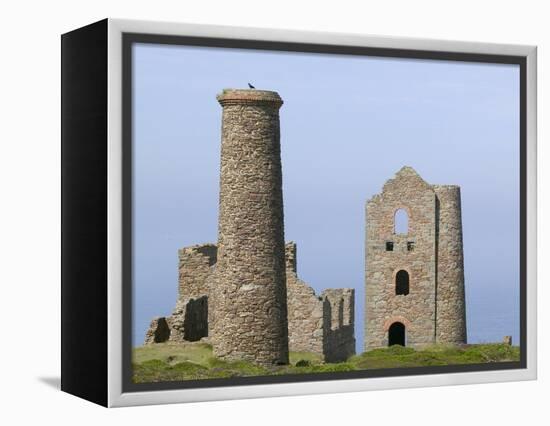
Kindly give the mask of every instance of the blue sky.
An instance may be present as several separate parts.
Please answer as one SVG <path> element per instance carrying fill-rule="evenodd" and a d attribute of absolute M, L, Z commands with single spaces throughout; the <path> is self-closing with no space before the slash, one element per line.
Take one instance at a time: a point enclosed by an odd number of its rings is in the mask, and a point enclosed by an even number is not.
<path fill-rule="evenodd" d="M 512 335 L 516 344 L 519 336 L 519 66 L 385 58 L 136 44 L 134 48 L 133 118 L 134 278 L 134 344 L 141 344 L 151 318 L 171 314 L 177 295 L 177 248 L 216 240 L 217 228 L 221 108 L 214 97 L 225 88 L 244 88 L 250 82 L 260 89 L 277 90 L 285 102 L 280 112 L 286 240 L 298 242 L 298 275 L 318 292 L 331 287 L 352 287 L 356 289 L 356 335 L 358 351 L 363 343 L 364 251 L 364 204 L 404 165 L 412 166 L 428 183 L 461 185 L 465 259 L 468 340 L 474 342 L 500 341 L 504 335 Z"/>

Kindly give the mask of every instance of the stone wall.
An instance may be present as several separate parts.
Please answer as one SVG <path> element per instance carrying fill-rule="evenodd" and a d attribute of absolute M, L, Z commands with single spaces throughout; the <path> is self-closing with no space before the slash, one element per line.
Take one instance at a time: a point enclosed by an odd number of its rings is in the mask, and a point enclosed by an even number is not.
<path fill-rule="evenodd" d="M 365 350 L 387 346 L 389 342 L 389 327 L 396 322 L 402 323 L 406 330 L 406 345 L 419 346 L 439 342 L 465 343 L 464 290 L 464 275 L 462 257 L 462 244 L 460 216 L 460 206 L 455 189 L 446 189 L 429 185 L 411 167 L 403 167 L 394 178 L 387 181 L 381 193 L 374 196 L 367 202 L 366 211 Z M 395 212 L 400 209 L 406 210 L 408 217 L 408 231 L 400 235 L 395 232 Z M 396 294 L 396 280 L 399 271 L 405 271 L 408 276 L 408 294 Z M 438 192 L 442 196 L 443 204 L 438 200 Z"/>
<path fill-rule="evenodd" d="M 213 324 L 215 320 L 215 309 L 210 287 L 212 284 L 214 267 L 217 261 L 217 244 L 207 243 L 183 248 L 178 250 L 178 302 L 172 316 L 176 316 L 181 315 L 182 310 L 181 306 L 185 306 L 190 299 L 197 299 L 207 295 L 206 303 L 211 307 L 208 310 L 208 324 Z"/>
<path fill-rule="evenodd" d="M 178 295 L 179 299 L 184 299 L 197 298 L 210 293 L 208 280 L 212 272 L 212 267 L 217 263 L 217 248 L 216 244 L 207 243 L 209 244 L 196 245 L 184 248 L 178 250 Z"/>
<path fill-rule="evenodd" d="M 198 341 L 208 336 L 208 296 L 203 296 L 198 298 L 184 299 L 179 299 L 173 312 L 170 316 L 154 318 L 150 325 L 146 335 L 144 344 L 148 344 L 168 342 L 175 342 Z"/>
<path fill-rule="evenodd" d="M 298 278 L 297 273 L 296 244 L 292 242 L 286 244 L 286 261 L 287 269 L 286 273 L 287 285 L 289 344 L 289 349 L 294 352 L 311 352 L 319 354 L 323 354 L 323 345 L 324 305 L 322 299 L 316 295 L 314 290 L 303 281 Z"/>
<path fill-rule="evenodd" d="M 217 260 L 217 245 L 208 243 L 184 248 L 178 250 L 178 297 L 175 308 L 170 316 L 153 319 L 145 337 L 145 344 L 158 343 L 168 341 L 174 342 L 195 341 L 208 337 L 209 324 L 213 321 L 212 315 L 213 307 L 209 307 L 209 298 L 212 273 Z"/>
<path fill-rule="evenodd" d="M 289 350 L 295 352 L 309 352 L 319 354 L 326 362 L 337 362 L 345 360 L 355 353 L 354 322 L 354 289 L 327 289 L 317 296 L 312 288 L 297 277 L 297 250 L 295 242 L 288 242 L 285 247 L 287 303 L 288 342 Z M 147 333 L 145 343 L 175 342 L 194 341 L 208 336 L 208 329 L 213 318 L 210 287 L 215 267 L 217 248 L 213 243 L 179 249 L 180 262 L 179 299 L 171 316 L 154 319 Z M 212 343 L 212 335 L 208 339 Z"/>
<path fill-rule="evenodd" d="M 312 288 L 297 277 L 297 249 L 295 243 L 291 242 L 286 244 L 288 318 L 289 350 L 295 352 L 310 352 L 318 354 L 327 362 L 337 362 L 345 360 L 355 353 L 354 322 L 354 289 L 327 289 L 317 296 Z"/>
<path fill-rule="evenodd" d="M 208 296 L 204 295 L 197 298 L 183 299 L 179 299 L 175 309 L 171 316 L 167 318 L 171 330 L 170 341 L 178 342 L 189 341 L 197 341 L 208 336 L 209 323 L 208 318 Z"/>

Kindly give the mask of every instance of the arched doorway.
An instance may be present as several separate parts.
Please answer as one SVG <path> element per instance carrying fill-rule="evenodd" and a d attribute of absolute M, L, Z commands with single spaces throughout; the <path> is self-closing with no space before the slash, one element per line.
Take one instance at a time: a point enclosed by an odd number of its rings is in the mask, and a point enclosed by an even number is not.
<path fill-rule="evenodd" d="M 389 327 L 388 336 L 388 346 L 397 345 L 405 346 L 405 325 L 400 322 L 395 322 Z"/>
<path fill-rule="evenodd" d="M 409 275 L 407 271 L 403 270 L 399 270 L 396 275 L 395 282 L 395 289 L 396 295 L 408 295 L 409 293 Z"/>

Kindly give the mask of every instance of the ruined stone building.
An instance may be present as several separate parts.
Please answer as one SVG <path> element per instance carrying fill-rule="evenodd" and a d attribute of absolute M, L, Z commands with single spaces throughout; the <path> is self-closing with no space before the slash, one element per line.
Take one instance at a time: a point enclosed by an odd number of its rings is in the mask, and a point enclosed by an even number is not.
<path fill-rule="evenodd" d="M 466 342 L 466 332 L 463 251 L 460 188 L 455 185 L 429 185 L 410 167 L 403 167 L 394 177 L 386 182 L 381 193 L 372 197 L 366 204 L 366 262 L 365 303 L 365 350 L 396 344 L 415 346 L 437 343 L 461 344 Z"/>
<path fill-rule="evenodd" d="M 343 361 L 355 353 L 354 322 L 354 289 L 345 288 L 324 290 L 319 297 L 311 287 L 297 277 L 297 251 L 295 242 L 288 242 L 286 246 L 286 279 L 287 301 L 288 339 L 289 350 L 296 352 L 311 352 L 322 356 L 325 361 L 330 362 Z M 208 307 L 211 295 L 218 250 L 216 244 L 205 244 L 179 249 L 179 261 L 178 300 L 171 316 L 154 319 L 147 333 L 145 343 L 196 341 L 209 336 L 209 325 L 213 320 L 214 311 Z"/>
<path fill-rule="evenodd" d="M 179 297 L 172 316 L 154 319 L 146 335 L 146 343 L 170 341 L 194 341 L 207 337 L 212 344 L 214 353 L 219 358 L 230 360 L 247 360 L 263 365 L 288 364 L 288 350 L 315 352 L 321 355 L 328 361 L 344 360 L 354 353 L 354 291 L 350 289 L 327 290 L 318 298 L 311 288 L 296 277 L 296 247 L 291 242 L 285 249 L 280 144 L 279 109 L 284 102 L 276 92 L 256 90 L 225 90 L 217 98 L 223 109 L 222 127 L 220 188 L 217 244 L 198 245 L 179 250 Z"/>

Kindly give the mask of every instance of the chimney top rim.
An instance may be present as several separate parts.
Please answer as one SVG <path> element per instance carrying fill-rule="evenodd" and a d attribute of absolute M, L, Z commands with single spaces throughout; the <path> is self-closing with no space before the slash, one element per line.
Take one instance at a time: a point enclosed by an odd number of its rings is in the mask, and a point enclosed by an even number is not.
<path fill-rule="evenodd" d="M 227 104 L 245 104 L 268 103 L 277 105 L 279 107 L 283 104 L 283 100 L 277 92 L 264 90 L 250 89 L 224 89 L 221 93 L 216 96 L 219 103 L 223 106 Z"/>

